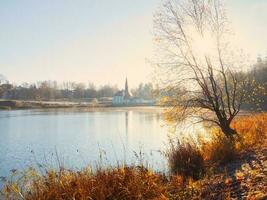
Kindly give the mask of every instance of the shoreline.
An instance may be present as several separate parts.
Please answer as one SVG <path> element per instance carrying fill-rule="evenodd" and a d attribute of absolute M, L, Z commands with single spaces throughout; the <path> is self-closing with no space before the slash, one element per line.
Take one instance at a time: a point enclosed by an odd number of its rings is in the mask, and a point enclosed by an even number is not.
<path fill-rule="evenodd" d="M 114 111 L 121 110 L 119 111 L 136 110 L 140 110 L 149 112 L 152 111 L 162 112 L 167 109 L 169 108 L 169 107 L 157 105 L 147 105 L 143 104 L 135 105 L 113 105 L 110 103 L 100 103 L 96 104 L 88 102 L 84 102 L 62 101 L 35 101 L 13 100 L 8 100 L 0 99 L 0 111 L 5 111 L 28 110 L 43 110 L 58 109 L 62 109 L 84 111 L 103 111 L 107 110 Z M 247 110 L 241 110 L 239 114 L 239 116 L 246 116 L 252 114 L 258 114 L 263 112 L 254 112 Z M 267 111 L 262 111 L 265 112 Z"/>
<path fill-rule="evenodd" d="M 164 108 L 156 105 L 154 105 L 138 104 L 134 105 L 123 105 L 119 106 L 117 105 L 113 105 L 109 103 L 101 103 L 95 104 L 97 103 L 83 102 L 62 101 L 33 101 L 13 100 L 0 100 L 0 111 L 3 110 L 20 110 L 41 109 L 103 109 L 107 108 L 114 109 L 127 109 L 132 108 L 130 109 L 137 108 Z"/>

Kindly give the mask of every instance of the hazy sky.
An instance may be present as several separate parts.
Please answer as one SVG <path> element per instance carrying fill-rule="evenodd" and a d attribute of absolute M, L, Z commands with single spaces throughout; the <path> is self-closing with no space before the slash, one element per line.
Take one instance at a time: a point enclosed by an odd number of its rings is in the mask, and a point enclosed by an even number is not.
<path fill-rule="evenodd" d="M 63 81 L 68 80 L 80 82 L 94 82 L 98 85 L 108 83 L 122 86 L 126 75 L 128 77 L 130 86 L 135 86 L 140 82 L 148 81 L 152 70 L 148 61 L 152 56 L 153 45 L 152 28 L 152 16 L 161 0 L 34 0 L 0 0 L 0 74 L 4 74 L 10 81 L 20 83 L 25 81 L 32 82 L 39 80 L 54 80 Z M 252 59 L 259 54 L 263 55 L 267 54 L 267 0 L 227 0 L 228 10 L 236 35 L 240 36 L 238 42 L 243 49 L 250 54 Z"/>

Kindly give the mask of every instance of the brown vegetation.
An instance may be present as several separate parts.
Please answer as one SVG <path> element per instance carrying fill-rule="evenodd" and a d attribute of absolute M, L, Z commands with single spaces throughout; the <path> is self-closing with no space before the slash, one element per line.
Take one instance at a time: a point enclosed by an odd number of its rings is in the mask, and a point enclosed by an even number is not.
<path fill-rule="evenodd" d="M 255 146 L 256 145 L 261 145 L 265 138 L 266 138 L 267 132 L 267 114 L 265 113 L 266 114 L 262 114 L 256 115 L 256 114 L 248 116 L 239 117 L 239 119 L 235 120 L 232 125 L 233 128 L 238 132 L 239 136 L 239 140 L 236 146 L 240 149 L 247 149 Z"/>
<path fill-rule="evenodd" d="M 217 164 L 223 164 L 227 163 L 231 161 L 237 156 L 237 152 L 234 141 L 224 136 L 220 131 L 216 130 L 213 131 L 214 135 L 211 141 L 206 143 L 202 143 L 202 149 L 204 160 L 211 163 L 212 165 Z"/>
<path fill-rule="evenodd" d="M 178 174 L 183 176 L 184 177 L 191 177 L 194 179 L 199 179 L 204 173 L 204 160 L 202 155 L 200 149 L 193 144 L 187 143 L 183 144 L 183 143 L 176 142 L 178 143 L 171 142 L 170 148 L 166 153 L 167 158 L 169 163 L 170 172 L 173 174 Z"/>

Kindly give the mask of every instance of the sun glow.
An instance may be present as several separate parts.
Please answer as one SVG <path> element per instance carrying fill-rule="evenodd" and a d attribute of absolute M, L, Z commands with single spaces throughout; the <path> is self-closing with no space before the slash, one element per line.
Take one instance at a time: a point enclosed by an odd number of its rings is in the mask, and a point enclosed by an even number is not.
<path fill-rule="evenodd" d="M 210 36 L 203 36 L 197 35 L 193 38 L 192 43 L 192 48 L 195 53 L 200 56 L 212 56 L 215 52 L 215 44 L 214 39 Z"/>

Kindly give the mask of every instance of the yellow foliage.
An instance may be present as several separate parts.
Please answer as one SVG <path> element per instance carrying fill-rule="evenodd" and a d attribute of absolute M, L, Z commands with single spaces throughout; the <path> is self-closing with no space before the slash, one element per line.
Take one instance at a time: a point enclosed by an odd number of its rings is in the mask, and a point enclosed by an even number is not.
<path fill-rule="evenodd" d="M 211 131 L 212 137 L 211 141 L 206 142 L 202 142 L 201 147 L 202 152 L 204 160 L 208 162 L 217 163 L 225 163 L 230 161 L 234 159 L 236 155 L 236 148 L 234 142 L 223 134 L 220 129 L 216 128 Z"/>
<path fill-rule="evenodd" d="M 260 145 L 264 140 L 267 136 L 267 113 L 264 114 L 253 114 L 246 116 L 238 117 L 232 124 L 232 128 L 236 130 L 238 134 L 235 140 L 230 139 L 225 137 L 223 133 L 218 128 L 214 128 L 210 130 L 211 136 L 211 140 L 207 142 L 202 142 L 202 151 L 204 160 L 209 161 L 222 163 L 227 162 L 235 158 L 239 151 L 247 150 L 250 148 L 255 147 L 255 145 Z"/>
<path fill-rule="evenodd" d="M 237 131 L 239 138 L 240 139 L 236 142 L 236 146 L 239 150 L 244 149 L 250 148 L 256 145 L 259 145 L 267 136 L 267 114 L 265 113 L 263 114 L 256 114 L 248 116 L 243 116 L 236 119 L 232 124 L 232 128 L 233 128 Z"/>

